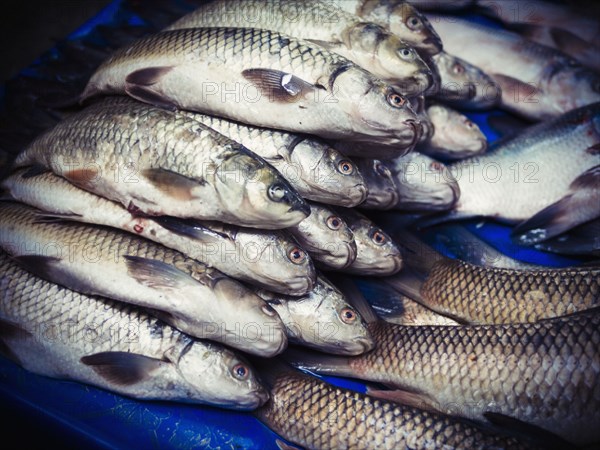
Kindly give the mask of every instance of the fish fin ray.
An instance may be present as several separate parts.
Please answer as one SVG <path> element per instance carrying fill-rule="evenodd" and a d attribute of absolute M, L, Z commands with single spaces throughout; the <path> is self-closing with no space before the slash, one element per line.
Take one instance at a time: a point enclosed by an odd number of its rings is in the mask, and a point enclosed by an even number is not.
<path fill-rule="evenodd" d="M 366 391 L 367 395 L 384 400 L 402 404 L 415 407 L 415 408 L 427 410 L 433 412 L 441 412 L 438 408 L 435 407 L 435 401 L 425 394 L 420 392 L 401 389 L 393 389 L 387 390 L 381 389 L 377 389 L 367 386 Z"/>
<path fill-rule="evenodd" d="M 159 66 L 157 67 L 150 67 L 137 70 L 128 74 L 125 81 L 128 84 L 140 86 L 151 86 L 155 84 L 160 81 L 160 79 L 174 69 L 174 66 Z"/>
<path fill-rule="evenodd" d="M 557 48 L 568 54 L 582 52 L 589 50 L 593 47 L 591 44 L 568 30 L 553 27 L 550 31 L 550 35 Z"/>
<path fill-rule="evenodd" d="M 310 352 L 293 347 L 288 347 L 285 352 L 281 354 L 282 358 L 294 367 L 316 373 L 355 377 L 349 363 L 350 359 L 347 357 L 323 354 L 319 354 L 315 352 Z"/>
<path fill-rule="evenodd" d="M 128 255 L 124 255 L 129 275 L 141 284 L 148 287 L 159 290 L 166 290 L 170 291 L 182 288 L 190 285 L 197 286 L 197 282 L 193 277 L 171 265 L 157 260 Z"/>
<path fill-rule="evenodd" d="M 177 235 L 183 236 L 204 241 L 211 240 L 215 240 L 215 235 L 223 236 L 221 234 L 206 227 L 199 221 L 184 219 L 168 216 L 158 216 L 150 218 L 162 227 Z"/>
<path fill-rule="evenodd" d="M 151 89 L 150 87 L 130 84 L 127 84 L 124 91 L 131 97 L 142 102 L 171 111 L 175 111 L 179 108 L 172 100 Z"/>
<path fill-rule="evenodd" d="M 22 267 L 28 271 L 38 276 L 47 280 L 54 280 L 58 279 L 59 274 L 56 270 L 56 266 L 61 260 L 60 258 L 51 256 L 37 255 L 20 255 L 11 257 Z"/>
<path fill-rule="evenodd" d="M 56 223 L 72 221 L 79 222 L 83 216 L 81 214 L 73 213 L 59 213 L 45 212 L 35 213 L 36 218 L 34 223 Z"/>
<path fill-rule="evenodd" d="M 207 182 L 202 179 L 193 179 L 177 173 L 164 169 L 147 169 L 142 171 L 142 175 L 153 185 L 166 195 L 179 200 L 189 200 L 193 199 L 192 190 L 199 185 L 203 185 Z"/>
<path fill-rule="evenodd" d="M 166 361 L 138 354 L 125 352 L 102 352 L 82 357 L 80 361 L 84 364 L 91 367 L 97 374 L 109 382 L 121 386 L 129 386 L 141 382 L 150 376 L 153 371 L 168 363 Z"/>
<path fill-rule="evenodd" d="M 30 166 L 25 170 L 21 172 L 20 177 L 23 179 L 27 179 L 35 177 L 45 173 L 50 172 L 50 169 L 40 164 L 35 164 Z"/>
<path fill-rule="evenodd" d="M 536 87 L 532 85 L 512 77 L 506 75 L 493 73 L 495 74 L 490 74 L 495 82 L 497 83 L 504 95 L 504 93 L 520 99 L 524 96 L 526 98 L 530 98 L 540 92 Z"/>
<path fill-rule="evenodd" d="M 249 81 L 257 87 L 261 93 L 276 101 L 285 102 L 294 101 L 300 98 L 306 93 L 315 90 L 316 86 L 288 73 L 276 70 L 256 68 L 257 69 L 247 69 L 242 72 L 243 77 Z"/>

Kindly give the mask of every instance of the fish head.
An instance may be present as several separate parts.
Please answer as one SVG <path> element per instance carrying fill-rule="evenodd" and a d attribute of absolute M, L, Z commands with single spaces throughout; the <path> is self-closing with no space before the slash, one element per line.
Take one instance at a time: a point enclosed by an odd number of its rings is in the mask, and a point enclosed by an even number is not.
<path fill-rule="evenodd" d="M 579 63 L 570 61 L 566 69 L 558 71 L 552 78 L 552 82 L 549 87 L 553 97 L 560 99 L 558 107 L 561 113 L 577 108 L 585 106 L 593 103 L 600 102 L 600 74 L 581 66 Z"/>
<path fill-rule="evenodd" d="M 252 273 L 251 278 L 253 283 L 270 290 L 289 295 L 303 295 L 313 289 L 316 279 L 316 271 L 312 260 L 308 254 L 286 231 L 268 231 L 256 230 L 255 232 L 238 235 L 238 241 L 243 250 L 245 257 L 251 264 Z"/>
<path fill-rule="evenodd" d="M 376 159 L 357 159 L 357 163 L 367 183 L 369 193 L 366 200 L 361 206 L 362 207 L 377 209 L 388 209 L 393 207 L 399 202 L 399 193 L 392 173 L 390 169 L 383 161 Z"/>
<path fill-rule="evenodd" d="M 335 80 L 334 92 L 337 101 L 351 118 L 356 135 L 354 140 L 393 145 L 398 152 L 400 148 L 405 152 L 411 151 L 419 140 L 422 133 L 422 128 L 416 113 L 412 108 L 407 98 L 396 91 L 389 85 L 376 78 L 367 71 L 354 66 L 337 76 Z"/>
<path fill-rule="evenodd" d="M 361 22 L 351 29 L 349 36 L 350 41 L 348 44 L 354 52 L 360 51 L 370 56 L 369 70 L 391 85 L 401 93 L 409 96 L 418 95 L 429 89 L 434 82 L 432 72 L 414 48 L 391 33 L 382 26 L 366 22 Z"/>
<path fill-rule="evenodd" d="M 393 6 L 389 12 L 389 27 L 391 32 L 420 51 L 433 56 L 443 50 L 442 40 L 426 17 L 422 14 L 413 6 L 407 2 L 398 2 Z"/>
<path fill-rule="evenodd" d="M 268 392 L 256 374 L 254 370 L 246 360 L 227 348 L 207 342 L 200 342 L 194 340 L 184 347 L 178 355 L 166 355 L 174 362 L 181 377 L 186 381 L 190 398 L 194 398 L 199 395 L 209 403 L 230 409 L 247 410 L 253 410 L 265 403 L 269 398 Z"/>
<path fill-rule="evenodd" d="M 291 157 L 292 167 L 310 167 L 310 174 L 303 179 L 319 196 L 319 200 L 324 202 L 327 198 L 333 203 L 349 207 L 355 206 L 363 202 L 367 195 L 367 188 L 361 174 L 353 161 L 323 142 L 314 138 L 303 138 L 293 146 Z"/>
<path fill-rule="evenodd" d="M 463 114 L 455 110 L 439 105 L 432 105 L 427 109 L 427 113 L 432 123 L 435 130 L 434 141 L 439 141 L 444 143 L 444 148 L 451 150 L 455 150 L 466 156 L 473 156 L 484 152 L 487 148 L 487 138 L 476 124 Z"/>
<path fill-rule="evenodd" d="M 235 214 L 237 223 L 244 226 L 277 229 L 292 226 L 298 223 L 310 214 L 310 208 L 300 195 L 280 173 L 262 159 L 248 151 L 234 153 L 224 160 L 217 170 L 216 183 L 215 187 L 221 199 Z"/>
<path fill-rule="evenodd" d="M 416 152 L 414 152 L 395 161 L 395 168 L 399 187 L 400 197 L 398 208 L 405 210 L 428 211 L 437 211 L 451 209 L 459 199 L 460 193 L 458 183 L 446 165 L 430 157 Z"/>
<path fill-rule="evenodd" d="M 347 267 L 353 262 L 356 257 L 356 246 L 353 233 L 342 217 L 335 213 L 332 209 L 315 204 L 311 204 L 311 215 L 297 226 L 303 236 L 310 236 L 313 243 L 317 242 L 319 247 L 315 249 L 313 244 L 313 250 L 319 254 L 319 259 L 334 267 L 341 269 Z"/>

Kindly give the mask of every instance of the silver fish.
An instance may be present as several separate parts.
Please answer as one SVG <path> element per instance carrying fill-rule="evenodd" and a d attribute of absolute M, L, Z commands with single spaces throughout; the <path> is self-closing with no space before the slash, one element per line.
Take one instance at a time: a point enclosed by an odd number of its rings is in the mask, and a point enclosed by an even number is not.
<path fill-rule="evenodd" d="M 37 173 L 35 169 L 25 168 L 17 171 L 2 181 L 0 185 L 5 191 L 4 196 L 28 204 L 44 211 L 43 220 L 67 220 L 102 225 L 124 230 L 179 251 L 188 256 L 209 265 L 234 278 L 284 294 L 301 295 L 311 290 L 315 281 L 315 270 L 311 259 L 286 232 L 275 230 L 269 231 L 241 227 L 216 222 L 184 220 L 166 216 L 148 217 L 136 215 L 119 204 L 81 189 L 49 171 Z"/>
<path fill-rule="evenodd" d="M 433 77 L 429 68 L 412 47 L 380 25 L 364 21 L 357 16 L 328 3 L 316 1 L 262 0 L 218 0 L 206 3 L 167 27 L 166 30 L 211 27 L 235 27 L 262 28 L 276 31 L 312 42 L 328 50 L 341 55 L 360 66 L 366 68 L 377 77 L 391 85 L 401 93 L 413 96 L 427 91 L 432 87 Z"/>
<path fill-rule="evenodd" d="M 600 101 L 600 75 L 582 66 L 569 56 L 557 50 L 529 41 L 515 33 L 457 18 L 428 15 L 430 19 L 444 40 L 445 50 L 452 54 L 460 54 L 462 58 L 486 72 L 500 86 L 502 94 L 501 107 L 516 114 L 532 120 L 544 120 L 552 118 L 571 110 Z"/>
<path fill-rule="evenodd" d="M 357 254 L 357 248 L 352 231 L 341 217 L 325 205 L 310 202 L 311 214 L 299 224 L 289 228 L 289 232 L 295 237 L 302 249 L 306 250 L 313 259 L 324 268 L 335 269 L 345 269 L 355 261 Z"/>
<path fill-rule="evenodd" d="M 352 161 L 324 142 L 314 137 L 265 128 L 255 127 L 217 117 L 182 111 L 182 113 L 189 116 L 246 147 L 263 158 L 282 174 L 303 198 L 324 203 L 348 207 L 352 207 L 366 200 L 367 189 L 360 173 Z"/>
<path fill-rule="evenodd" d="M 458 182 L 445 164 L 419 152 L 413 152 L 407 155 L 387 162 L 398 190 L 399 197 L 394 209 L 406 211 L 443 211 L 451 209 L 461 196 Z"/>
<path fill-rule="evenodd" d="M 420 134 L 419 124 L 407 100 L 389 85 L 345 58 L 306 41 L 270 30 L 251 28 L 196 28 L 162 32 L 142 38 L 116 52 L 97 69 L 90 79 L 80 99 L 106 93 L 125 93 L 139 100 L 173 109 L 186 109 L 227 118 L 258 126 L 315 134 L 326 138 L 377 142 L 411 149 Z"/>
<path fill-rule="evenodd" d="M 314 289 L 306 295 L 299 298 L 279 295 L 269 291 L 258 290 L 257 294 L 273 307 L 277 312 L 286 326 L 288 338 L 292 343 L 315 349 L 323 352 L 342 355 L 357 355 L 373 349 L 373 343 L 364 321 L 360 315 L 346 300 L 341 291 L 321 274 Z"/>
<path fill-rule="evenodd" d="M 368 188 L 368 194 L 366 199 L 360 206 L 360 208 L 369 209 L 385 210 L 393 207 L 398 203 L 399 199 L 398 189 L 391 171 L 386 162 L 376 159 L 366 159 L 356 158 L 355 161 L 365 180 Z"/>
<path fill-rule="evenodd" d="M 234 352 L 219 345 L 195 339 L 167 325 L 156 318 L 126 304 L 75 292 L 39 278 L 21 268 L 4 253 L 0 251 L 0 266 L 2 288 L 0 292 L 0 335 L 3 353 L 31 372 L 55 378 L 67 379 L 98 386 L 123 395 L 145 400 L 159 400 L 206 404 L 233 409 L 252 410 L 264 403 L 269 395 L 248 363 Z"/>
<path fill-rule="evenodd" d="M 116 99 L 106 99 L 67 118 L 37 138 L 17 156 L 15 163 L 17 167 L 35 164 L 44 166 L 82 188 L 118 202 L 133 210 L 140 210 L 146 214 L 201 218 L 235 223 L 239 225 L 264 228 L 283 228 L 298 223 L 309 214 L 309 207 L 299 195 L 273 167 L 244 147 L 192 119 L 123 97 Z"/>
<path fill-rule="evenodd" d="M 21 204 L 4 202 L 0 206 L 0 246 L 12 257 L 38 276 L 85 294 L 99 295 L 155 310 L 157 315 L 170 324 L 193 336 L 215 340 L 251 353 L 267 356 L 278 354 L 288 345 L 283 324 L 275 311 L 245 286 L 214 269 L 186 257 L 175 251 L 125 232 L 78 223 L 39 223 L 39 210 Z"/>
<path fill-rule="evenodd" d="M 440 158 L 446 160 L 450 160 L 461 159 L 481 154 L 486 151 L 488 143 L 486 136 L 474 122 L 460 112 L 441 104 L 429 105 L 426 110 L 432 124 L 433 132 L 430 140 L 418 146 L 418 151 L 434 158 Z"/>

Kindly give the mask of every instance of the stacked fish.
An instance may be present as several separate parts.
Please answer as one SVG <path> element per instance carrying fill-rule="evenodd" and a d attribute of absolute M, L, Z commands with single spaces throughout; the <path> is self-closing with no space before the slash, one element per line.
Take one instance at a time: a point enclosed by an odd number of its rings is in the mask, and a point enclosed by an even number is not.
<path fill-rule="evenodd" d="M 599 442 L 600 367 L 600 269 L 591 266 L 556 269 L 537 267 L 498 267 L 443 257 L 402 226 L 389 235 L 372 220 L 376 211 L 395 210 L 393 220 L 423 226 L 462 217 L 489 216 L 517 223 L 514 238 L 524 245 L 540 244 L 600 217 L 599 170 L 600 112 L 598 76 L 562 53 L 504 31 L 490 32 L 449 16 L 423 16 L 409 3 L 398 1 L 337 0 L 330 2 L 213 0 L 174 21 L 168 13 L 147 33 L 111 52 L 98 67 L 93 66 L 73 109 L 52 108 L 55 122 L 21 148 L 2 184 L 7 197 L 0 204 L 0 238 L 3 293 L 0 308 L 0 351 L 33 373 L 81 381 L 138 399 L 188 402 L 249 411 L 290 442 L 311 448 L 531 448 Z M 539 123 L 518 131 L 487 153 L 485 134 L 458 109 L 487 110 L 497 106 Z M 384 384 L 388 391 L 373 384 L 364 395 L 330 385 L 293 367 Z M 381 301 L 376 314 L 346 275 L 369 275 Z M 536 83 L 536 103 L 513 101 L 509 90 L 531 87 L 519 76 Z M 504 175 L 529 170 L 522 184 L 506 178 L 489 182 L 491 165 Z M 513 59 L 498 69 L 494 49 L 501 48 Z M 69 339 L 43 339 L 50 329 L 69 334 Z M 573 146 L 568 165 L 561 156 L 566 142 Z M 88 55 L 92 49 L 69 47 L 71 54 Z M 477 35 L 478 47 L 464 45 L 470 38 Z M 413 2 L 426 10 L 432 4 Z"/>

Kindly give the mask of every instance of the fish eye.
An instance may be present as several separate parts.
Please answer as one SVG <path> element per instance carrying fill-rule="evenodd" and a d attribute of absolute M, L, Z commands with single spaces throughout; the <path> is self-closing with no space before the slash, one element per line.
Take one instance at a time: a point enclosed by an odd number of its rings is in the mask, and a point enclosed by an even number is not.
<path fill-rule="evenodd" d="M 459 75 L 464 73 L 465 71 L 465 69 L 463 65 L 459 63 L 455 63 L 452 68 L 452 70 L 455 74 Z"/>
<path fill-rule="evenodd" d="M 339 230 L 342 226 L 343 222 L 342 219 L 336 216 L 331 216 L 327 218 L 326 223 L 328 227 L 332 230 Z"/>
<path fill-rule="evenodd" d="M 338 167 L 339 172 L 345 175 L 351 175 L 354 171 L 354 167 L 352 163 L 347 160 L 343 160 L 339 162 L 337 167 Z"/>
<path fill-rule="evenodd" d="M 356 321 L 357 317 L 357 316 L 356 312 L 352 309 L 347 307 L 341 310 L 340 315 L 342 321 L 347 324 L 351 324 Z"/>
<path fill-rule="evenodd" d="M 261 308 L 262 311 L 267 315 L 271 317 L 273 317 L 277 314 L 274 308 L 267 304 L 264 304 Z"/>
<path fill-rule="evenodd" d="M 276 202 L 280 202 L 286 195 L 286 191 L 285 187 L 281 184 L 280 183 L 276 183 L 272 185 L 271 185 L 268 190 L 268 195 L 270 199 Z"/>
<path fill-rule="evenodd" d="M 302 249 L 298 247 L 293 247 L 288 254 L 288 256 L 291 262 L 298 265 L 304 262 L 306 258 L 306 254 Z"/>
<path fill-rule="evenodd" d="M 466 127 L 470 129 L 473 129 L 474 127 L 474 123 L 472 121 L 468 120 L 466 120 L 465 123 Z"/>
<path fill-rule="evenodd" d="M 422 27 L 422 23 L 420 19 L 415 16 L 411 16 L 407 19 L 406 23 L 409 29 L 415 31 L 421 28 Z"/>
<path fill-rule="evenodd" d="M 246 380 L 248 377 L 250 373 L 249 367 L 246 365 L 242 363 L 238 363 L 233 367 L 232 372 L 232 373 L 237 379 L 242 380 Z"/>
<path fill-rule="evenodd" d="M 412 49 L 406 48 L 402 48 L 398 50 L 398 53 L 401 58 L 406 60 L 410 60 L 414 59 L 415 55 Z"/>
<path fill-rule="evenodd" d="M 388 103 L 392 106 L 398 108 L 400 108 L 404 106 L 406 102 L 406 99 L 399 94 L 395 92 L 392 92 L 388 94 L 387 99 Z"/>
<path fill-rule="evenodd" d="M 376 173 L 383 177 L 391 178 L 391 173 L 388 167 L 384 165 L 384 164 L 380 162 L 376 162 L 375 167 L 375 169 Z"/>
<path fill-rule="evenodd" d="M 374 229 L 371 233 L 371 239 L 375 244 L 380 246 L 384 245 L 387 241 L 387 238 L 385 234 L 379 229 Z"/>

